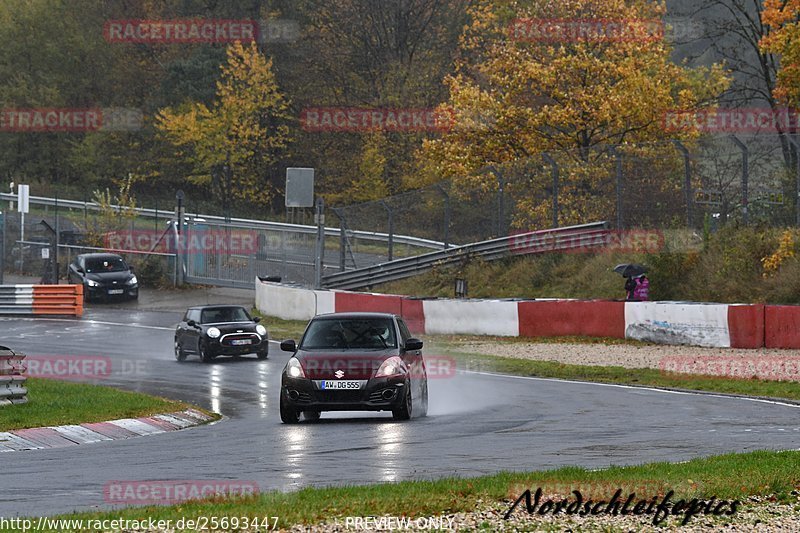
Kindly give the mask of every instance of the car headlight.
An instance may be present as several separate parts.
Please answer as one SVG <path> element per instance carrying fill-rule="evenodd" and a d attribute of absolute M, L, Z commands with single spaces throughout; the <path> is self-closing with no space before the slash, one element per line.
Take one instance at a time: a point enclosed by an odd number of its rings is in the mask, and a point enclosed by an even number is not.
<path fill-rule="evenodd" d="M 220 337 L 221 333 L 219 329 L 215 327 L 212 327 L 208 329 L 206 333 L 209 338 L 216 338 Z"/>
<path fill-rule="evenodd" d="M 127 285 L 136 285 L 138 282 L 138 280 L 136 276 L 134 275 L 132 275 L 130 279 L 127 281 Z"/>
<path fill-rule="evenodd" d="M 86 282 L 89 287 L 96 287 L 100 286 L 100 283 L 94 280 L 88 279 L 87 278 Z"/>
<path fill-rule="evenodd" d="M 407 371 L 406 366 L 400 357 L 396 356 L 392 356 L 384 361 L 377 370 L 375 377 L 383 377 L 403 374 Z"/>
<path fill-rule="evenodd" d="M 298 359 L 291 357 L 287 363 L 286 372 L 289 377 L 296 378 L 305 378 L 305 374 L 303 369 Z"/>
<path fill-rule="evenodd" d="M 258 334 L 263 337 L 267 335 L 267 330 L 263 325 L 257 324 L 259 325 L 256 325 L 255 329 Z"/>

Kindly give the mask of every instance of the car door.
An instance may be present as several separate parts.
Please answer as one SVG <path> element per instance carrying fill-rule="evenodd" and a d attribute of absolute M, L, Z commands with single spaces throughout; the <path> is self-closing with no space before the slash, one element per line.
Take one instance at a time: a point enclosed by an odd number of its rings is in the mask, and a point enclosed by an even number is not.
<path fill-rule="evenodd" d="M 77 256 L 74 261 L 70 265 L 68 274 L 69 282 L 75 284 L 83 284 L 83 278 L 78 270 L 83 268 L 81 258 Z"/>
<path fill-rule="evenodd" d="M 185 348 L 188 351 L 195 354 L 199 353 L 199 342 L 201 329 L 199 327 L 201 315 L 201 311 L 198 309 L 190 309 L 187 313 L 186 321 L 192 320 L 197 324 L 194 326 L 189 326 L 187 325 L 184 334 L 184 338 L 186 339 Z"/>
<path fill-rule="evenodd" d="M 176 327 L 176 332 L 175 334 L 176 342 L 179 343 L 186 352 L 190 352 L 192 350 L 186 350 L 188 337 L 187 336 L 187 323 L 189 311 L 187 311 L 181 320 Z"/>
<path fill-rule="evenodd" d="M 406 342 L 411 336 L 410 332 L 402 319 L 398 317 L 397 322 L 400 335 L 400 344 L 403 348 L 402 357 L 411 370 L 412 379 L 411 383 L 412 389 L 412 399 L 417 399 L 422 397 L 423 376 L 425 376 L 425 370 L 421 350 L 409 351 L 405 351 L 404 347 Z"/>

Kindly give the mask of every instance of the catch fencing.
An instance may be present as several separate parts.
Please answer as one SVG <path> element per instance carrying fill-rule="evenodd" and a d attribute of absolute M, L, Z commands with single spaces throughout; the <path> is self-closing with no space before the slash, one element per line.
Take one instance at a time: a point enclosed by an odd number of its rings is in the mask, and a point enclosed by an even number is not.
<path fill-rule="evenodd" d="M 25 403 L 28 401 L 26 383 L 26 377 L 24 374 L 24 363 L 25 355 L 20 353 L 16 353 L 9 348 L 0 345 L 0 406 Z"/>

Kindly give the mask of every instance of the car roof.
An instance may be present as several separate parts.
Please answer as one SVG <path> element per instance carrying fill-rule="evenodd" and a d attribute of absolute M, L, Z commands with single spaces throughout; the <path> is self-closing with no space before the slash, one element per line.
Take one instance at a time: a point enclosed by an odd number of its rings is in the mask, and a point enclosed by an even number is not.
<path fill-rule="evenodd" d="M 398 316 L 392 313 L 370 312 L 341 312 L 337 313 L 329 313 L 317 315 L 312 319 L 325 319 L 348 318 L 395 318 Z"/>
<path fill-rule="evenodd" d="M 216 305 L 193 306 L 188 308 L 190 310 L 198 310 L 224 308 L 246 308 L 242 305 L 232 304 L 218 304 Z"/>
<path fill-rule="evenodd" d="M 113 258 L 117 258 L 122 259 L 121 255 L 110 253 L 88 253 L 84 254 L 80 254 L 78 257 L 86 259 L 94 259 Z"/>

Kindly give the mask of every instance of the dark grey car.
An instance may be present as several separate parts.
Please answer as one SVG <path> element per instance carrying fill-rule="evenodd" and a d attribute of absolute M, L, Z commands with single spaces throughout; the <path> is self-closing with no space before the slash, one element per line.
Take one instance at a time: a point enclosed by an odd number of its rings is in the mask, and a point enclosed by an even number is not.
<path fill-rule="evenodd" d="M 84 285 L 84 296 L 86 301 L 96 300 L 127 299 L 138 299 L 139 285 L 132 267 L 128 265 L 122 257 L 116 254 L 106 253 L 91 253 L 77 255 L 68 268 L 68 279 L 70 283 Z"/>

